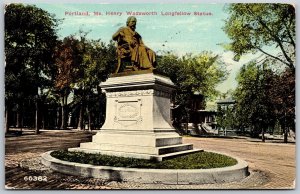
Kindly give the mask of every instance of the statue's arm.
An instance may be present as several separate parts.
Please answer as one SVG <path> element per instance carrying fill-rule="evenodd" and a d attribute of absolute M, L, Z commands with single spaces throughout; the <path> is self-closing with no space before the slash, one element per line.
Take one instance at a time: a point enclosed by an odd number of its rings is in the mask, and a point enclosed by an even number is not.
<path fill-rule="evenodd" d="M 142 40 L 142 38 L 140 34 L 136 32 L 135 37 L 137 38 L 138 42 L 138 44 L 144 46 L 144 44 Z"/>
<path fill-rule="evenodd" d="M 113 34 L 112 39 L 116 41 L 117 41 L 119 36 L 121 35 L 122 37 L 123 33 L 123 27 L 121 27 L 117 32 Z"/>

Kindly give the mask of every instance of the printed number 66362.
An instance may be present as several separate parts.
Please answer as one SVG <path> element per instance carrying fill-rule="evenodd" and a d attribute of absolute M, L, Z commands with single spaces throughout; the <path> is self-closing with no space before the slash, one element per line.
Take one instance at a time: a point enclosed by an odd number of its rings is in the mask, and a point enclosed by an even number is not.
<path fill-rule="evenodd" d="M 25 176 L 24 179 L 24 181 L 28 181 L 32 182 L 30 181 L 37 182 L 35 181 L 43 182 L 41 181 L 46 182 L 47 182 L 47 176 Z"/>

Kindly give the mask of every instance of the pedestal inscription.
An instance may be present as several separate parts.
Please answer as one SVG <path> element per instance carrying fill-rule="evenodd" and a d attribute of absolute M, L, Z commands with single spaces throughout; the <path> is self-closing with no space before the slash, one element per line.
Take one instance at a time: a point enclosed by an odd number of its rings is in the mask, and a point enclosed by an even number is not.
<path fill-rule="evenodd" d="M 139 99 L 135 101 L 123 101 L 115 100 L 115 115 L 114 122 L 121 124 L 123 126 L 127 127 L 132 125 L 136 125 L 140 123 L 141 123 L 142 119 L 141 111 L 142 105 L 142 101 L 143 100 Z"/>

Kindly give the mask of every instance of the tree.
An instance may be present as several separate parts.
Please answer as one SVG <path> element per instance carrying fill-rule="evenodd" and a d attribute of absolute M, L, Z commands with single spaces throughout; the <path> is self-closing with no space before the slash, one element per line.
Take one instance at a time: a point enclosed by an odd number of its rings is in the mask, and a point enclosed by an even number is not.
<path fill-rule="evenodd" d="M 234 96 L 237 101 L 237 111 L 236 115 L 237 123 L 241 128 L 245 128 L 250 127 L 252 130 L 252 135 L 256 136 L 260 133 L 262 133 L 262 139 L 264 142 L 264 133 L 269 127 L 274 128 L 276 120 L 275 106 L 269 93 L 270 91 L 270 87 L 273 87 L 274 83 L 278 77 L 278 75 L 274 74 L 271 70 L 265 63 L 262 68 L 253 61 L 248 64 L 243 66 L 238 76 L 237 75 L 238 86 L 234 94 Z"/>
<path fill-rule="evenodd" d="M 253 128 L 253 135 L 263 134 L 268 128 L 274 129 L 275 127 L 278 128 L 278 123 L 284 131 L 284 142 L 287 142 L 288 129 L 295 131 L 295 75 L 291 69 L 287 69 L 283 72 L 273 72 L 270 67 L 263 63 L 263 68 L 262 68 L 254 62 L 250 63 L 250 64 L 243 66 L 237 78 L 238 82 L 238 86 L 234 94 L 237 101 L 237 122 L 239 126 L 244 128 L 248 127 Z"/>
<path fill-rule="evenodd" d="M 220 60 L 218 56 L 210 52 L 203 52 L 195 56 L 188 54 L 182 57 L 179 57 L 173 54 L 168 53 L 158 58 L 158 62 L 157 71 L 162 74 L 167 75 L 174 82 L 177 87 L 177 91 L 173 100 L 174 107 L 176 107 L 180 113 L 178 117 L 173 119 L 181 123 L 184 122 L 188 122 L 189 112 L 193 107 L 191 102 L 193 94 L 200 94 L 205 97 L 205 100 L 211 99 L 218 94 L 217 90 L 215 88 L 218 83 L 224 80 L 227 74 L 226 69 L 223 64 Z M 203 102 L 203 107 L 205 107 L 205 102 Z"/>
<path fill-rule="evenodd" d="M 271 98 L 273 104 L 275 108 L 276 117 L 278 120 L 284 133 L 284 142 L 287 143 L 287 138 L 289 129 L 293 130 L 295 133 L 295 75 L 290 69 L 286 69 L 284 72 L 283 71 L 271 85 L 270 83 L 270 88 L 268 94 Z"/>
<path fill-rule="evenodd" d="M 105 105 L 103 104 L 105 97 L 101 92 L 101 88 L 99 86 L 100 82 L 104 81 L 108 78 L 109 74 L 113 72 L 114 66 L 116 63 L 115 48 L 111 41 L 107 46 L 100 40 L 91 40 L 87 38 L 88 32 L 79 31 L 79 33 L 65 38 L 58 49 L 56 61 L 58 66 L 58 73 L 56 81 L 56 88 L 61 98 L 62 112 L 62 119 L 61 128 L 66 128 L 66 118 L 68 106 L 67 99 L 70 93 L 73 92 L 72 112 L 78 113 L 78 128 L 83 130 L 83 125 L 86 115 L 89 125 L 89 129 L 92 129 L 92 125 L 95 115 L 100 114 L 104 117 Z M 99 108 L 101 104 L 102 108 Z"/>
<path fill-rule="evenodd" d="M 54 17 L 47 12 L 32 5 L 14 4 L 10 4 L 5 6 L 5 46 L 6 68 L 6 102 L 8 106 L 11 101 L 15 101 L 12 97 L 23 95 L 21 89 L 25 90 L 28 88 L 23 88 L 23 84 L 28 84 L 27 80 L 31 85 L 32 90 L 28 90 L 23 98 L 29 98 L 35 101 L 36 116 L 35 121 L 35 129 L 36 133 L 39 133 L 39 117 L 38 119 L 39 111 L 38 112 L 39 104 L 39 92 L 45 88 L 53 76 L 53 69 L 54 60 L 53 55 L 57 40 L 56 29 L 58 22 Z M 14 84 L 21 84 L 15 87 L 10 87 Z M 17 95 L 10 95 L 16 91 Z"/>
<path fill-rule="evenodd" d="M 74 85 L 76 88 L 75 97 L 80 107 L 79 116 L 78 128 L 83 129 L 83 116 L 85 111 L 87 113 L 88 127 L 91 131 L 93 117 L 102 104 L 103 107 L 104 96 L 99 85 L 103 80 L 104 82 L 113 71 L 115 67 L 114 66 L 117 62 L 115 54 L 115 47 L 113 43 L 105 44 L 100 40 L 90 40 L 86 38 L 87 33 L 83 32 L 80 32 L 80 42 L 82 46 L 83 51 L 82 55 L 83 59 L 78 70 L 79 74 L 74 83 Z M 105 105 L 102 109 L 103 111 L 98 112 L 98 114 L 102 114 L 104 118 Z M 95 106 L 98 103 L 99 107 Z"/>
<path fill-rule="evenodd" d="M 266 56 L 262 63 L 262 68 L 256 67 L 259 63 L 246 66 L 242 69 L 238 79 L 239 85 L 236 91 L 236 96 L 238 99 L 238 112 L 237 117 L 240 125 L 251 126 L 259 130 L 263 129 L 262 134 L 269 124 L 274 127 L 277 118 L 285 132 L 285 142 L 287 139 L 287 123 L 290 128 L 294 129 L 295 81 L 295 50 L 296 46 L 295 39 L 296 35 L 295 30 L 295 10 L 294 6 L 287 4 L 254 4 L 230 4 L 226 8 L 230 16 L 225 22 L 224 30 L 232 41 L 227 48 L 235 53 L 235 59 L 238 60 L 243 54 L 260 52 Z M 264 69 L 266 64 L 274 67 L 274 64 L 284 65 L 285 68 L 278 68 L 281 70 L 276 72 L 270 68 Z"/>
<path fill-rule="evenodd" d="M 80 75 L 80 73 L 78 70 L 83 61 L 83 48 L 79 40 L 77 40 L 74 36 L 70 36 L 66 38 L 59 44 L 55 53 L 57 69 L 58 69 L 57 76 L 55 82 L 55 87 L 60 99 L 61 103 L 61 129 L 66 129 L 67 125 L 66 126 L 67 118 L 67 104 L 68 106 L 67 100 L 70 93 L 73 88 L 72 87 Z"/>
<path fill-rule="evenodd" d="M 269 4 L 266 3 L 262 4 L 254 3 L 250 4 L 244 3 L 230 4 L 226 8 L 230 15 L 230 16 L 225 22 L 223 29 L 232 41 L 228 46 L 229 49 L 235 53 L 235 59 L 238 60 L 243 54 L 260 52 L 264 54 L 269 58 L 282 64 L 294 71 L 295 69 L 295 50 L 296 46 L 295 39 L 296 35 L 295 30 L 295 8 L 289 4 L 279 4 L 275 3 Z M 279 52 L 276 55 L 266 48 L 272 46 L 279 48 Z"/>
<path fill-rule="evenodd" d="M 236 106 L 234 105 L 228 105 L 225 107 L 221 107 L 220 104 L 217 108 L 217 112 L 216 117 L 217 125 L 223 129 L 223 130 L 228 129 L 235 129 L 239 126 L 237 126 L 236 115 Z"/>
<path fill-rule="evenodd" d="M 12 64 L 10 64 L 6 63 L 5 72 L 5 108 L 6 128 L 6 132 L 10 131 L 9 130 L 9 126 L 13 121 L 9 118 L 11 115 L 11 110 L 15 109 L 17 114 L 17 122 L 16 126 L 22 128 L 22 124 L 24 108 L 24 104 L 26 104 L 32 99 L 32 95 L 35 91 L 33 87 L 31 86 L 34 84 L 34 80 L 31 75 L 32 72 L 24 67 Z"/>

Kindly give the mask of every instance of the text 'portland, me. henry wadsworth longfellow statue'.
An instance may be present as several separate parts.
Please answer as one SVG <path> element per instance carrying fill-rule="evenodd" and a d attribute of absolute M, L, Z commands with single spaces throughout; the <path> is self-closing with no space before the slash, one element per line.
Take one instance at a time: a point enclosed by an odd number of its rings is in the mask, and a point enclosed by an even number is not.
<path fill-rule="evenodd" d="M 135 71 L 139 70 L 152 69 L 156 66 L 156 59 L 155 54 L 152 50 L 145 46 L 140 35 L 135 31 L 136 27 L 137 19 L 131 15 L 127 20 L 126 27 L 122 27 L 112 36 L 113 40 L 117 41 L 117 46 L 118 64 L 115 73 L 118 73 L 127 70 L 131 71 L 131 70 Z M 123 69 L 126 67 L 128 69 Z"/>

